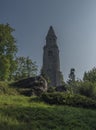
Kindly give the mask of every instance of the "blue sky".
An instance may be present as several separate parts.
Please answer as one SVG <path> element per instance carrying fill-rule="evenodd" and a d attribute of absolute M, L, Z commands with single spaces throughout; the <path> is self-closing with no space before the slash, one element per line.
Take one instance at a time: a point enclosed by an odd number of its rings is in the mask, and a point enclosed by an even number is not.
<path fill-rule="evenodd" d="M 82 78 L 84 71 L 87 71 L 91 69 L 95 66 L 96 66 L 96 0 L 0 0 L 0 23 L 9 23 L 15 30 L 14 35 L 17 41 L 18 51 L 18 56 L 29 56 L 34 61 L 36 61 L 39 68 L 40 69 L 42 65 L 43 51 L 43 47 L 45 43 L 45 38 L 50 25 L 52 25 L 58 38 L 58 44 L 60 52 L 60 58 L 61 70 L 64 76 L 65 81 L 68 77 L 68 73 L 69 75 L 70 68 L 75 68 L 76 72 L 76 77 L 80 79 Z"/>

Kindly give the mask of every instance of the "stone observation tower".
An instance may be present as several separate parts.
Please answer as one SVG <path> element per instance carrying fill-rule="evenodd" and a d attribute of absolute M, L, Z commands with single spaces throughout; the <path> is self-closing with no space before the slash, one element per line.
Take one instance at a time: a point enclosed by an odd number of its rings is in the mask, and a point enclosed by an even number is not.
<path fill-rule="evenodd" d="M 60 63 L 59 54 L 59 50 L 57 44 L 57 38 L 54 31 L 52 26 L 50 26 L 48 33 L 46 37 L 46 44 L 43 49 L 44 49 L 43 56 L 43 63 L 42 72 L 49 80 L 49 86 L 58 86 L 62 85 L 62 79 L 63 77 L 60 71 Z"/>

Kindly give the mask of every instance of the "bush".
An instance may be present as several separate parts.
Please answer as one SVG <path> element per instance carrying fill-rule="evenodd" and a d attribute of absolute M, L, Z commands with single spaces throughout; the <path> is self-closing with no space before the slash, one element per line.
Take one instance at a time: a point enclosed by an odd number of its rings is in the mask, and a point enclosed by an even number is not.
<path fill-rule="evenodd" d="M 8 84 L 8 82 L 6 82 L 0 81 L 0 96 L 1 94 L 14 95 L 18 95 L 18 93 L 16 89 Z"/>
<path fill-rule="evenodd" d="M 52 93 L 50 92 L 55 92 L 55 87 L 48 87 L 48 88 L 47 92 Z"/>
<path fill-rule="evenodd" d="M 81 82 L 79 88 L 79 94 L 86 96 L 91 98 L 96 99 L 96 84 L 88 81 L 84 81 L 86 82 Z"/>
<path fill-rule="evenodd" d="M 89 97 L 89 98 L 96 99 L 96 83 L 94 82 L 95 83 L 88 81 L 76 81 L 70 84 L 67 84 L 67 87 L 70 93 L 77 94 L 78 94 Z"/>
<path fill-rule="evenodd" d="M 64 93 L 56 92 L 54 93 L 46 93 L 42 94 L 42 97 L 41 97 L 43 100 L 44 101 L 47 103 L 52 104 L 67 105 L 74 106 L 78 107 L 77 106 L 79 107 L 90 108 L 96 108 L 96 101 L 93 100 L 84 96 L 72 94 Z"/>

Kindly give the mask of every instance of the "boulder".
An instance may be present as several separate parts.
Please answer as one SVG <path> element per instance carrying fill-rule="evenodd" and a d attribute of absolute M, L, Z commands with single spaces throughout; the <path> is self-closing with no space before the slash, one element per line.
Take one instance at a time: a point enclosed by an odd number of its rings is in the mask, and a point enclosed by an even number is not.
<path fill-rule="evenodd" d="M 41 76 L 35 76 L 37 77 L 32 77 L 24 79 L 21 80 L 15 83 L 15 87 L 16 86 L 21 90 L 23 90 L 23 92 L 21 91 L 22 94 L 30 96 L 33 95 L 38 95 L 38 96 L 42 93 L 47 91 L 48 87 L 47 85 L 47 81 Z"/>

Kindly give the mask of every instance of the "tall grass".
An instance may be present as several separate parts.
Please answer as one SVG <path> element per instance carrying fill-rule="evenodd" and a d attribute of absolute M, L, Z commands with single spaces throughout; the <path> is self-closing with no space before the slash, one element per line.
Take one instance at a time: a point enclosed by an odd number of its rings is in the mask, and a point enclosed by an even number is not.
<path fill-rule="evenodd" d="M 5 95 L 1 95 L 0 98 L 0 130 L 70 130 L 95 130 L 96 128 L 96 110 L 87 109 L 70 107 L 66 106 L 62 106 L 48 105 L 44 103 L 41 101 L 39 101 L 37 97 L 32 97 L 18 96 L 20 95 L 15 96 Z"/>
<path fill-rule="evenodd" d="M 0 82 L 0 130 L 96 130 L 96 110 L 87 109 L 72 107 L 56 105 L 50 105 L 43 103 L 45 102 L 40 101 L 40 99 L 36 97 L 27 97 L 19 95 L 15 88 L 10 87 L 7 82 Z"/>
<path fill-rule="evenodd" d="M 11 95 L 9 94 L 13 95 L 17 95 L 18 93 L 15 87 L 10 86 L 10 84 L 11 83 L 7 82 L 0 81 L 0 95 L 3 94 Z"/>

